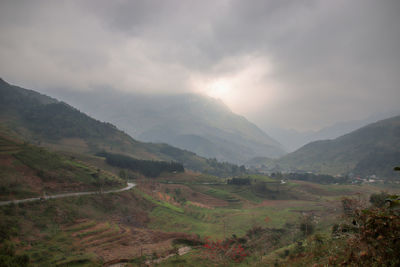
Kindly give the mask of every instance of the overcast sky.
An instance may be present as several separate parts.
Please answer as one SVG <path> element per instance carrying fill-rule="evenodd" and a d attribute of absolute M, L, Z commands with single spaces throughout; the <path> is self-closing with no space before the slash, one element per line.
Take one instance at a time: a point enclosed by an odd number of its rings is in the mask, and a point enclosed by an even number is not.
<path fill-rule="evenodd" d="M 162 93 L 196 92 L 222 99 L 232 110 L 259 124 L 271 124 L 300 130 L 317 129 L 335 122 L 364 118 L 371 114 L 399 108 L 400 98 L 400 1 L 371 0 L 279 1 L 182 0 L 138 1 L 119 0 L 67 1 L 0 0 L 0 77 L 11 83 L 25 87 L 50 92 L 59 88 L 93 91 L 100 89 Z"/>

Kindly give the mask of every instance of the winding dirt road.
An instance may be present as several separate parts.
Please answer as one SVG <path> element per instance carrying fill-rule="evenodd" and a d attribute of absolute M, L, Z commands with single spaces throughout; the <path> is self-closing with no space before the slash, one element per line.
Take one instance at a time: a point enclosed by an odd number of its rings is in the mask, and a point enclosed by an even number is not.
<path fill-rule="evenodd" d="M 98 191 L 94 191 L 90 192 L 82 192 L 66 193 L 53 195 L 49 196 L 32 198 L 17 200 L 4 201 L 0 201 L 0 206 L 4 206 L 5 205 L 22 203 L 35 201 L 51 199 L 62 198 L 74 196 L 91 195 L 101 193 Z M 121 189 L 117 189 L 113 190 L 103 191 L 102 194 L 115 193 L 129 190 L 137 185 L 133 183 L 127 183 L 127 187 Z"/>

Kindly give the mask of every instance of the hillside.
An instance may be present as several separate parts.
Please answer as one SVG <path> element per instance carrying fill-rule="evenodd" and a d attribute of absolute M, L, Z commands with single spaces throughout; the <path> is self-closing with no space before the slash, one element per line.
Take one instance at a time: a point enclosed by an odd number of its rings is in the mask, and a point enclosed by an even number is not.
<path fill-rule="evenodd" d="M 53 152 L 50 152 L 43 148 L 13 140 L 6 136 L 0 134 L 0 200 L 7 200 L 40 196 L 44 194 L 53 194 L 62 192 L 91 191 L 95 191 L 112 187 L 122 187 L 126 182 L 111 173 L 97 168 L 71 157 L 67 157 Z"/>
<path fill-rule="evenodd" d="M 102 91 L 102 94 L 94 94 L 73 92 L 69 94 L 60 95 L 60 98 L 65 99 L 81 109 L 99 119 L 111 122 L 139 140 L 151 142 L 161 142 L 192 151 L 201 156 L 241 164 L 256 156 L 263 156 L 277 158 L 285 153 L 281 145 L 245 118 L 235 114 L 219 100 L 200 95 L 192 94 L 158 95 L 131 94 L 119 92 Z"/>
<path fill-rule="evenodd" d="M 65 103 L 34 91 L 11 85 L 0 79 L 0 122 L 3 127 L 12 131 L 15 136 L 41 146 L 49 147 L 58 150 L 94 154 L 103 151 L 128 155 L 138 159 L 169 161 L 176 161 L 182 163 L 187 168 L 197 171 L 203 171 L 218 175 L 227 172 L 218 169 L 230 169 L 233 165 L 228 167 L 223 164 L 212 166 L 207 159 L 202 158 L 191 152 L 173 147 L 166 144 L 143 143 L 135 140 L 125 133 L 117 129 L 114 125 L 96 120 Z"/>
<path fill-rule="evenodd" d="M 278 160 L 277 164 L 283 168 L 317 172 L 318 173 L 336 174 L 353 173 L 357 175 L 370 175 L 374 174 L 385 177 L 394 177 L 393 167 L 399 165 L 400 153 L 400 116 L 396 116 L 391 118 L 379 121 L 368 125 L 350 133 L 342 136 L 333 140 L 326 140 L 313 142 L 306 145 L 296 151 L 285 156 Z"/>
<path fill-rule="evenodd" d="M 275 126 L 275 127 L 268 123 L 262 122 L 262 121 L 258 124 L 262 129 L 279 142 L 286 148 L 288 152 L 292 152 L 311 142 L 321 140 L 334 139 L 358 129 L 372 123 L 400 114 L 400 110 L 398 108 L 390 111 L 375 113 L 363 119 L 347 121 L 340 121 L 331 125 L 315 131 L 311 130 L 302 132 L 292 129 L 286 129 Z"/>

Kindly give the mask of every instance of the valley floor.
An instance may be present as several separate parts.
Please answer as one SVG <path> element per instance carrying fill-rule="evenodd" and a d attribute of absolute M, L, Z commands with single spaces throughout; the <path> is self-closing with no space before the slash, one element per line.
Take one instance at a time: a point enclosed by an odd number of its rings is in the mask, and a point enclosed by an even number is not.
<path fill-rule="evenodd" d="M 309 234 L 300 228 L 309 222 L 314 232 L 326 237 L 331 234 L 332 225 L 340 219 L 343 213 L 342 204 L 342 197 L 355 198 L 366 203 L 371 194 L 389 190 L 400 192 L 391 185 L 323 185 L 301 181 L 290 181 L 284 185 L 265 176 L 252 176 L 252 185 L 227 185 L 223 179 L 216 183 L 212 177 L 189 173 L 183 173 L 155 179 L 143 179 L 135 181 L 136 186 L 125 191 L 86 195 L 41 201 L 12 204 L 0 207 L 2 238 L 16 247 L 16 255 L 28 255 L 32 266 L 116 266 L 121 263 L 131 266 L 155 265 L 166 266 L 206 266 L 212 264 L 253 266 L 282 260 L 283 250 L 293 249 L 293 241 L 305 239 Z M 248 255 L 239 263 L 232 259 L 203 260 L 210 257 L 205 246 L 218 244 L 222 246 L 227 239 L 233 247 L 239 244 L 245 248 Z M 192 248 L 182 253 L 188 247 Z"/>

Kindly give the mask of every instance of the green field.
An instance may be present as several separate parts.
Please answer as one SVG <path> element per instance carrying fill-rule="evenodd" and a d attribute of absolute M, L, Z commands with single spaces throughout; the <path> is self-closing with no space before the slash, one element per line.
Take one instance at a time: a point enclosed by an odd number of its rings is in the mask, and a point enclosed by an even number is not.
<path fill-rule="evenodd" d="M 200 240 L 222 240 L 242 238 L 248 240 L 246 246 L 252 249 L 251 255 L 241 263 L 223 262 L 226 266 L 262 266 L 262 263 L 280 260 L 285 250 L 296 251 L 293 241 L 304 239 L 299 228 L 306 218 L 313 218 L 313 232 L 325 236 L 329 236 L 334 223 L 341 220 L 342 212 L 341 200 L 345 196 L 358 199 L 367 203 L 370 194 L 384 191 L 399 192 L 398 184 L 324 185 L 301 181 L 290 181 L 284 184 L 265 176 L 252 176 L 252 185 L 235 185 L 219 183 L 200 182 L 192 175 L 188 175 L 194 179 L 183 185 L 180 176 L 175 184 L 170 175 L 168 183 L 158 184 L 156 179 L 146 179 L 138 181 L 138 186 L 129 192 L 68 198 L 0 207 L 0 230 L 13 240 L 18 255 L 28 255 L 33 266 L 99 266 L 104 263 L 102 254 L 110 249 L 116 253 L 130 242 L 149 242 L 162 233 L 168 234 L 185 233 Z M 179 264 L 186 266 L 204 266 L 216 264 L 212 261 L 204 260 L 204 250 L 194 247 L 190 253 L 183 256 L 171 257 L 159 264 L 159 266 L 175 266 Z M 91 165 L 62 156 L 63 164 L 68 164 L 86 173 L 96 168 Z M 158 257 L 149 249 L 140 258 L 137 254 L 130 256 L 132 266 L 138 266 L 142 263 Z M 214 203 L 226 203 L 221 206 L 212 206 L 210 199 L 215 199 Z M 147 232 L 143 237 L 138 236 L 138 230 Z M 260 234 L 252 234 L 255 228 Z M 187 196 L 192 196 L 191 200 L 185 200 Z M 168 201 L 163 196 L 169 196 Z M 125 219 L 132 218 L 133 222 Z"/>

